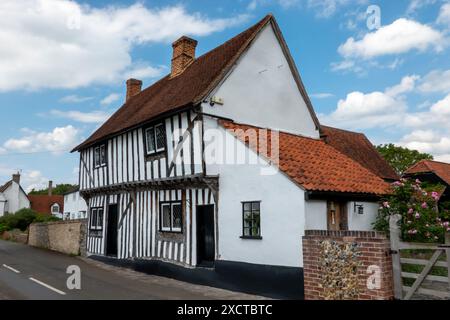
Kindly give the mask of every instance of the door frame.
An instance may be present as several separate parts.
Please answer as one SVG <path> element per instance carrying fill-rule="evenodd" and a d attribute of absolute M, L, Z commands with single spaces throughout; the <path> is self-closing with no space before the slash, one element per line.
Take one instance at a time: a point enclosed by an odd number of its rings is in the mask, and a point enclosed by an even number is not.
<path fill-rule="evenodd" d="M 330 231 L 347 231 L 348 229 L 348 212 L 347 203 L 346 201 L 332 200 L 327 200 L 327 210 L 326 214 L 327 224 L 327 229 Z M 338 226 L 337 230 L 332 229 L 330 220 L 331 208 L 332 205 L 336 206 L 335 207 L 335 218 Z"/>
<path fill-rule="evenodd" d="M 212 208 L 211 213 L 212 220 L 213 236 L 214 242 L 212 247 L 213 251 L 213 260 L 211 261 L 204 261 L 207 267 L 213 267 L 215 263 L 216 257 L 216 227 L 215 208 L 215 204 L 206 204 L 202 205 L 198 204 L 197 206 L 196 204 L 196 211 L 195 215 L 196 221 L 195 230 L 196 230 L 195 234 L 196 238 L 196 265 L 198 266 L 202 266 L 202 262 L 199 258 L 200 254 L 199 255 L 200 250 L 199 231 L 199 208 L 210 207 Z"/>
<path fill-rule="evenodd" d="M 118 224 L 119 220 L 118 218 L 119 212 L 119 208 L 118 204 L 114 203 L 112 203 L 107 205 L 107 218 L 106 222 L 105 243 L 105 255 L 108 256 L 108 255 L 117 257 L 118 255 L 118 234 L 119 236 L 118 229 Z M 115 238 L 116 248 L 116 252 L 112 254 L 110 254 L 108 250 L 109 250 L 110 224 L 110 207 L 115 205 L 116 209 L 116 213 L 115 230 L 116 234 Z"/>

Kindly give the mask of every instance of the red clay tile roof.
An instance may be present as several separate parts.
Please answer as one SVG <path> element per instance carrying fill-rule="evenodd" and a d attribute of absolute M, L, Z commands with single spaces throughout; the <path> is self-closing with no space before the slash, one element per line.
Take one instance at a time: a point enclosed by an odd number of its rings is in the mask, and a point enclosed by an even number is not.
<path fill-rule="evenodd" d="M 56 203 L 58 203 L 60 207 L 60 213 L 63 213 L 64 207 L 64 197 L 61 195 L 51 195 L 53 196 L 45 195 L 28 195 L 28 197 L 30 201 L 30 206 L 32 210 L 34 210 L 39 213 L 47 214 L 51 214 L 51 206 Z"/>
<path fill-rule="evenodd" d="M 279 161 L 278 166 L 289 178 L 309 191 L 335 192 L 378 195 L 383 195 L 389 193 L 390 185 L 367 169 L 358 163 L 323 141 L 282 132 L 279 132 Z M 220 120 L 221 125 L 254 150 L 263 156 L 276 162 L 273 156 L 265 154 L 255 144 L 254 139 L 247 139 L 244 133 L 247 129 L 261 129 L 252 126 L 239 124 L 230 121 Z M 266 141 L 269 150 L 271 150 L 271 133 L 268 129 L 268 135 L 259 141 Z M 257 132 L 258 141 L 262 132 Z"/>
<path fill-rule="evenodd" d="M 130 99 L 84 142 L 71 151 L 77 151 L 116 134 L 143 124 L 159 116 L 194 106 L 203 101 L 210 91 L 216 87 L 251 43 L 259 32 L 266 25 L 271 22 L 282 43 L 283 47 L 288 50 L 274 17 L 269 14 L 256 24 L 214 49 L 199 57 L 181 74 L 175 77 L 166 76 Z M 291 67 L 296 76 L 300 90 L 306 101 L 309 110 L 318 127 L 318 121 L 297 71 L 294 63 L 290 61 Z"/>
<path fill-rule="evenodd" d="M 430 172 L 435 174 L 445 182 L 450 185 L 450 164 L 446 163 L 429 160 L 422 160 L 408 169 L 405 173 L 406 174 L 428 173 Z"/>
<path fill-rule="evenodd" d="M 339 129 L 322 125 L 321 127 L 324 139 L 326 143 L 332 146 L 342 153 L 346 155 L 374 173 L 381 178 L 389 180 L 396 180 L 401 179 L 394 170 L 380 154 L 364 134 Z"/>

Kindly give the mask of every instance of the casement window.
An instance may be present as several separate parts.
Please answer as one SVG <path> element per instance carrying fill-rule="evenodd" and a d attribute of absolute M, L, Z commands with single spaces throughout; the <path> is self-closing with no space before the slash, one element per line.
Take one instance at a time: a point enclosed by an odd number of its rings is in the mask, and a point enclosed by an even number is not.
<path fill-rule="evenodd" d="M 106 145 L 104 144 L 94 148 L 94 167 L 96 168 L 107 165 L 106 164 Z"/>
<path fill-rule="evenodd" d="M 145 130 L 146 144 L 146 151 L 147 155 L 155 154 L 164 151 L 166 147 L 166 140 L 164 124 L 160 123 L 153 126 L 149 127 Z"/>
<path fill-rule="evenodd" d="M 93 230 L 102 230 L 103 228 L 103 223 L 104 209 L 100 207 L 98 208 L 92 208 L 90 211 L 90 229 Z"/>
<path fill-rule="evenodd" d="M 56 203 L 52 205 L 51 210 L 52 214 L 55 214 L 60 213 L 60 208 L 59 204 Z"/>
<path fill-rule="evenodd" d="M 252 202 L 242 202 L 242 206 L 243 232 L 242 238 L 247 239 L 261 239 L 260 216 L 260 201 L 254 201 Z"/>
<path fill-rule="evenodd" d="M 182 219 L 183 221 L 182 212 L 182 206 L 181 202 L 165 202 L 160 204 L 160 231 L 173 232 L 182 232 Z"/>

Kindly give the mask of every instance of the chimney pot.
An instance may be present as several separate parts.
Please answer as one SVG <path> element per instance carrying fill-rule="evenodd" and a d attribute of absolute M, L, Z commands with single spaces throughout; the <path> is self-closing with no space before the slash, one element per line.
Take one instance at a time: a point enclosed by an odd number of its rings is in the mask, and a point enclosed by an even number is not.
<path fill-rule="evenodd" d="M 198 42 L 195 40 L 186 36 L 182 36 L 182 37 L 175 41 L 172 45 L 173 49 L 173 53 L 171 71 L 171 77 L 175 77 L 183 72 L 195 59 L 195 53 L 196 47 Z"/>
<path fill-rule="evenodd" d="M 140 93 L 141 91 L 142 85 L 142 81 L 140 80 L 131 78 L 126 81 L 126 90 L 127 88 L 126 95 L 126 101 L 127 101 L 132 97 Z"/>
<path fill-rule="evenodd" d="M 48 186 L 48 195 L 51 196 L 52 196 L 52 191 L 53 183 L 50 179 Z"/>
<path fill-rule="evenodd" d="M 18 184 L 20 185 L 20 173 L 17 173 L 12 175 L 12 180 Z"/>

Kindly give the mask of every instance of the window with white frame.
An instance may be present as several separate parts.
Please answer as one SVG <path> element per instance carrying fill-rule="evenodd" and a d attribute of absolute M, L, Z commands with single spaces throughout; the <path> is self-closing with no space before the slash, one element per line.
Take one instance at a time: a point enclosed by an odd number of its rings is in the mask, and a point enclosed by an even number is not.
<path fill-rule="evenodd" d="M 52 205 L 51 210 L 52 214 L 55 214 L 60 213 L 60 208 L 59 204 L 56 203 Z"/>
<path fill-rule="evenodd" d="M 146 144 L 146 151 L 147 155 L 155 154 L 164 151 L 166 147 L 166 141 L 164 124 L 160 123 L 153 126 L 149 127 L 145 130 Z"/>
<path fill-rule="evenodd" d="M 107 165 L 106 164 L 106 145 L 104 144 L 94 148 L 94 166 L 95 168 L 99 167 Z"/>
<path fill-rule="evenodd" d="M 181 202 L 165 202 L 161 203 L 160 214 L 160 230 L 168 232 L 182 232 L 182 222 L 183 218 L 182 213 L 182 206 Z"/>
<path fill-rule="evenodd" d="M 90 212 L 90 229 L 93 230 L 102 230 L 103 226 L 103 217 L 104 209 L 100 207 L 98 208 L 92 208 Z"/>

